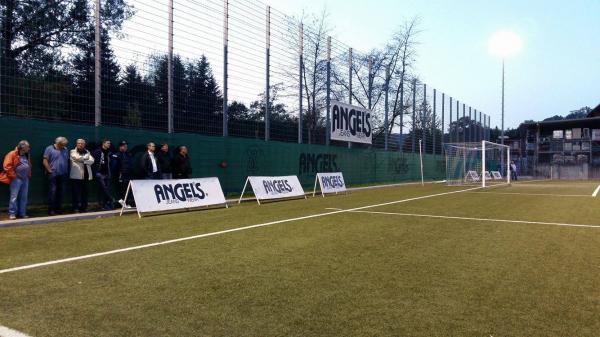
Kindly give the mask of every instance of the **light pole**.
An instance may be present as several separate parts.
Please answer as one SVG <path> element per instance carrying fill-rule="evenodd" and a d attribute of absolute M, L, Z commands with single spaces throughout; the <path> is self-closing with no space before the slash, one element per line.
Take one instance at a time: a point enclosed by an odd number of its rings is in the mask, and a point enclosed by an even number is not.
<path fill-rule="evenodd" d="M 503 56 L 502 61 L 502 88 L 501 117 L 501 144 L 504 145 L 504 121 L 505 109 L 504 105 L 505 93 L 505 59 Z"/>
<path fill-rule="evenodd" d="M 501 144 L 504 144 L 505 128 L 504 122 L 505 116 L 505 61 L 507 57 L 514 55 L 519 52 L 522 46 L 522 42 L 519 36 L 513 32 L 507 31 L 499 31 L 492 35 L 488 43 L 489 52 L 493 55 L 498 56 L 502 58 L 502 85 L 501 108 Z"/>

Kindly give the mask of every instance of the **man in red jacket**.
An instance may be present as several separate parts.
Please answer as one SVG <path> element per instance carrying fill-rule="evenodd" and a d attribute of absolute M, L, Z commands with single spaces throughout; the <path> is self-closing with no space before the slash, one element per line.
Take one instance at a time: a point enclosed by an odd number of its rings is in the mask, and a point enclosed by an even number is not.
<path fill-rule="evenodd" d="M 26 140 L 22 140 L 18 144 L 15 150 L 11 151 L 5 156 L 3 164 L 3 172 L 0 172 L 0 182 L 5 183 L 10 185 L 9 213 L 9 217 L 12 221 L 18 217 L 27 218 L 26 212 L 28 197 L 28 191 L 29 179 L 31 176 L 31 163 L 29 151 L 30 147 Z"/>

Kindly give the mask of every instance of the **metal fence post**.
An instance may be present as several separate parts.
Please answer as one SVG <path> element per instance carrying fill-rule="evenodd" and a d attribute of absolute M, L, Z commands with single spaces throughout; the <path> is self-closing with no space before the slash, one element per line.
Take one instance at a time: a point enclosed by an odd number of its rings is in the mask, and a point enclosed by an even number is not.
<path fill-rule="evenodd" d="M 372 109 L 372 86 L 373 78 L 372 69 L 373 61 L 371 56 L 369 56 L 368 63 L 368 110 Z M 389 73 L 387 77 L 386 78 L 386 82 L 389 77 Z"/>
<path fill-rule="evenodd" d="M 483 114 L 482 115 L 483 120 L 482 129 L 482 138 L 483 140 L 487 140 L 487 128 L 486 130 L 487 122 L 487 117 L 485 113 Z"/>
<path fill-rule="evenodd" d="M 489 114 L 487 117 L 488 118 L 487 127 L 487 135 L 486 137 L 488 142 L 491 142 L 492 140 L 492 118 Z"/>
<path fill-rule="evenodd" d="M 486 140 L 486 123 L 485 118 L 486 120 L 486 116 L 483 112 L 482 115 L 480 119 L 481 120 L 483 124 L 482 125 L 482 140 Z"/>
<path fill-rule="evenodd" d="M 421 112 L 421 137 L 423 140 L 423 145 L 424 153 L 427 153 L 427 143 L 426 138 L 427 140 L 426 133 L 427 129 L 426 125 L 427 119 L 426 115 L 427 113 L 427 87 L 425 83 L 423 85 L 423 100 Z"/>
<path fill-rule="evenodd" d="M 485 114 L 483 114 L 483 140 L 487 140 L 487 115 Z"/>
<path fill-rule="evenodd" d="M 487 141 L 490 141 L 490 116 L 488 115 L 486 115 L 486 136 L 485 136 Z"/>
<path fill-rule="evenodd" d="M 326 130 L 325 134 L 326 138 L 326 145 L 329 146 L 330 144 L 330 113 L 329 115 L 331 104 L 331 99 L 330 95 L 331 89 L 331 37 L 328 37 L 327 44 L 327 68 L 326 89 L 327 93 L 326 94 Z"/>
<path fill-rule="evenodd" d="M 466 107 L 465 103 L 462 104 L 463 116 L 463 123 L 465 123 L 466 115 Z M 466 132 L 463 127 L 463 136 L 462 134 L 463 143 L 466 142 Z"/>
<path fill-rule="evenodd" d="M 485 118 L 485 113 L 484 115 L 481 111 L 480 114 L 480 123 L 482 128 L 481 131 L 481 137 L 483 141 L 485 138 L 485 121 L 483 121 L 483 118 Z"/>
<path fill-rule="evenodd" d="M 266 77 L 265 100 L 265 141 L 269 141 L 270 135 L 270 81 L 270 13 L 271 9 L 270 6 L 267 6 L 266 11 Z"/>
<path fill-rule="evenodd" d="M 412 153 L 415 153 L 416 141 L 416 89 L 416 84 L 417 80 L 413 78 L 412 94 L 413 92 L 412 107 L 412 142 L 411 147 Z"/>
<path fill-rule="evenodd" d="M 349 104 L 352 105 L 353 97 L 352 98 L 353 90 L 352 86 L 353 70 L 353 48 L 349 48 L 348 66 L 349 74 Z M 348 141 L 348 148 L 352 148 L 352 143 Z"/>
<path fill-rule="evenodd" d="M 458 98 L 456 101 L 456 121 L 457 127 L 455 128 L 456 130 L 456 136 L 455 134 L 456 141 L 457 143 L 461 141 L 460 134 L 460 130 L 462 127 L 460 120 L 459 114 L 460 104 Z"/>
<path fill-rule="evenodd" d="M 384 127 L 384 148 L 387 152 L 388 148 L 388 141 L 389 119 L 389 89 L 390 73 L 390 69 L 389 64 L 386 68 L 385 87 L 385 104 Z M 369 109 L 371 103 L 369 99 Z"/>
<path fill-rule="evenodd" d="M 479 117 L 478 128 L 478 141 L 479 141 L 483 140 L 483 136 L 482 121 L 482 113 L 480 110 L 478 113 Z"/>
<path fill-rule="evenodd" d="M 442 110 L 441 111 L 442 116 L 441 121 L 442 126 L 441 129 L 440 154 L 443 154 L 443 145 L 446 141 L 445 136 L 445 93 L 442 93 L 442 102 L 441 106 Z"/>
<path fill-rule="evenodd" d="M 469 131 L 468 138 L 469 142 L 472 142 L 473 140 L 473 127 L 472 112 L 472 108 L 473 107 L 469 106 Z"/>
<path fill-rule="evenodd" d="M 404 77 L 405 75 L 403 71 L 401 76 L 400 91 L 400 141 L 401 139 L 400 151 L 403 152 L 404 150 L 404 138 L 403 134 L 404 112 Z"/>
<path fill-rule="evenodd" d="M 451 97 L 449 97 L 449 131 L 448 129 L 449 135 L 449 142 L 452 143 L 453 141 L 452 131 L 452 127 L 453 109 L 453 98 Z M 455 127 L 456 129 L 456 124 Z"/>
<path fill-rule="evenodd" d="M 101 37 L 100 8 L 100 0 L 96 0 L 95 3 L 95 53 L 94 57 L 95 61 L 95 72 L 94 76 L 95 80 L 94 101 L 95 121 L 94 125 L 97 127 L 101 125 L 101 58 Z"/>
<path fill-rule="evenodd" d="M 222 127 L 223 137 L 228 137 L 228 34 L 229 26 L 228 28 L 229 10 L 229 0 L 224 0 L 224 15 L 223 38 L 224 57 L 223 66 L 223 125 Z"/>
<path fill-rule="evenodd" d="M 303 137 L 303 60 L 303 54 L 304 50 L 303 46 L 304 36 L 303 23 L 300 23 L 299 30 L 299 103 L 298 126 L 298 142 L 300 145 L 303 141 L 302 139 Z"/>
<path fill-rule="evenodd" d="M 432 154 L 437 154 L 436 147 L 436 130 L 437 132 L 436 123 L 436 90 L 434 87 L 433 92 L 433 110 L 432 127 L 431 125 L 432 133 Z"/>
<path fill-rule="evenodd" d="M 488 140 L 487 137 L 487 115 L 485 114 L 483 114 L 483 136 L 484 140 Z"/>
<path fill-rule="evenodd" d="M 173 0 L 169 0 L 169 24 L 168 31 L 169 29 L 168 38 L 168 133 L 174 133 L 173 116 L 173 108 L 174 104 L 173 99 L 173 43 Z"/>
<path fill-rule="evenodd" d="M 473 125 L 474 125 L 473 136 L 473 141 L 479 141 L 478 120 L 478 116 L 477 109 L 473 109 L 473 116 L 474 120 Z"/>
<path fill-rule="evenodd" d="M 480 141 L 479 136 L 478 118 L 476 117 L 478 116 L 477 109 L 474 109 L 474 121 L 473 125 L 474 125 L 473 137 L 474 141 Z"/>

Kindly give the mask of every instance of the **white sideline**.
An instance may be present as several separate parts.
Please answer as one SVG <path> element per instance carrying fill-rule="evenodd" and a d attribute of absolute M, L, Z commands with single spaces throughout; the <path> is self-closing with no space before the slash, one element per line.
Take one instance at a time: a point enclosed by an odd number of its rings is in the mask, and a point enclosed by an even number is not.
<path fill-rule="evenodd" d="M 2 274 L 41 267 L 86 259 L 148 248 L 158 246 L 202 238 L 213 236 L 245 230 L 301 220 L 320 217 L 342 213 L 395 204 L 434 197 L 459 193 L 479 189 L 482 187 L 476 187 L 467 189 L 416 197 L 360 207 L 344 210 L 340 210 L 281 220 L 274 221 L 265 223 L 230 229 L 216 232 L 208 233 L 186 237 L 136 246 L 85 255 L 33 264 L 0 270 L 0 274 Z"/>
<path fill-rule="evenodd" d="M 0 325 L 0 337 L 32 337 L 30 336 L 15 330 Z"/>
<path fill-rule="evenodd" d="M 593 197 L 595 198 L 600 190 L 600 186 L 599 184 L 593 193 L 592 196 Z"/>
<path fill-rule="evenodd" d="M 544 184 L 513 184 L 513 187 L 524 188 L 552 189 L 569 187 L 572 188 L 578 188 L 582 189 L 587 188 L 591 186 L 595 186 L 595 184 L 587 184 L 577 183 L 569 185 L 567 184 L 557 184 L 548 183 Z"/>
<path fill-rule="evenodd" d="M 544 196 L 563 197 L 585 197 L 589 198 L 590 196 L 586 194 L 559 194 L 537 193 L 529 193 L 509 192 L 469 192 L 467 193 L 474 194 L 490 194 L 511 195 L 516 195 L 537 196 Z"/>
<path fill-rule="evenodd" d="M 404 213 L 384 212 L 370 211 L 352 210 L 348 210 L 348 212 L 353 213 L 380 214 L 378 215 L 393 215 L 413 217 L 437 218 L 442 219 L 451 219 L 462 220 L 481 221 L 498 222 L 513 223 L 530 224 L 549 225 L 556 226 L 577 227 L 596 228 L 600 228 L 600 225 L 571 224 L 561 223 L 545 222 L 535 221 L 513 220 L 498 219 L 480 218 L 464 217 L 450 216 L 434 215 L 420 214 Z"/>

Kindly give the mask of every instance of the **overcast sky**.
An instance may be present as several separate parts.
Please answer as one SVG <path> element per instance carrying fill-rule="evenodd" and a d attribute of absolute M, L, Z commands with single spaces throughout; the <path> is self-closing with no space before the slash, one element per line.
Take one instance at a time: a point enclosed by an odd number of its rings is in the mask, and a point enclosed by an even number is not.
<path fill-rule="evenodd" d="M 523 39 L 523 48 L 520 53 L 506 61 L 506 127 L 515 127 L 525 119 L 539 120 L 556 114 L 565 115 L 570 111 L 585 106 L 593 107 L 600 103 L 600 0 L 542 1 L 521 0 L 501 1 L 382 0 L 372 1 L 338 0 L 270 0 L 270 5 L 293 16 L 304 12 L 319 12 L 324 6 L 328 9 L 335 36 L 347 44 L 364 51 L 382 46 L 403 20 L 417 16 L 422 20 L 417 70 L 425 82 L 453 96 L 458 97 L 492 116 L 492 125 L 500 124 L 501 98 L 501 60 L 489 54 L 487 46 L 489 37 L 498 30 L 512 30 Z"/>
<path fill-rule="evenodd" d="M 557 114 L 563 115 L 585 106 L 595 107 L 600 101 L 600 0 L 515 0 L 505 1 L 379 0 L 375 1 L 335 0 L 230 0 L 229 55 L 229 99 L 250 104 L 264 91 L 265 63 L 265 8 L 268 3 L 279 13 L 301 18 L 303 12 L 319 14 L 325 7 L 328 11 L 333 38 L 361 53 L 382 47 L 402 23 L 415 17 L 420 18 L 417 72 L 429 89 L 433 88 L 491 116 L 492 126 L 500 126 L 502 61 L 488 52 L 488 41 L 495 32 L 509 30 L 519 35 L 524 46 L 518 54 L 506 60 L 506 127 L 516 127 L 525 119 L 540 120 Z M 176 54 L 191 60 L 203 54 L 207 56 L 213 67 L 214 74 L 221 86 L 223 75 L 223 0 L 175 0 L 174 47 Z M 137 13 L 124 24 L 123 36 L 113 38 L 112 45 L 122 65 L 136 63 L 147 71 L 147 56 L 167 51 L 168 0 L 129 0 Z M 281 15 L 273 15 L 272 32 L 271 83 L 285 82 L 290 79 L 286 72 L 296 73 L 297 53 Z M 287 109 L 291 114 L 297 113 L 297 105 L 292 96 L 297 92 L 292 89 Z"/>

